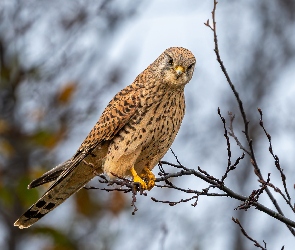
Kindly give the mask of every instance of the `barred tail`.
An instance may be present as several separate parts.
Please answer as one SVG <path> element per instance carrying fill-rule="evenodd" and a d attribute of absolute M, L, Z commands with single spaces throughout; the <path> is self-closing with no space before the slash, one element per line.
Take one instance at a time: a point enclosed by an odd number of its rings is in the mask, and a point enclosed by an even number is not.
<path fill-rule="evenodd" d="M 58 178 L 66 169 L 70 167 L 71 159 L 57 166 L 49 171 L 45 173 L 40 177 L 34 180 L 28 185 L 28 189 L 34 188 L 36 187 L 44 184 L 50 182 L 57 180 Z"/>
<path fill-rule="evenodd" d="M 75 158 L 68 161 L 54 169 L 48 172 L 38 179 L 32 182 L 29 186 L 29 188 L 37 186 L 52 180 L 56 180 L 39 200 L 34 204 L 13 224 L 21 229 L 29 227 L 55 208 L 80 189 L 95 176 L 103 172 L 102 167 L 103 161 L 107 151 L 107 145 L 103 145 L 102 147 L 97 147 L 93 152 L 93 153 L 86 156 L 81 153 L 80 155 L 76 155 Z"/>

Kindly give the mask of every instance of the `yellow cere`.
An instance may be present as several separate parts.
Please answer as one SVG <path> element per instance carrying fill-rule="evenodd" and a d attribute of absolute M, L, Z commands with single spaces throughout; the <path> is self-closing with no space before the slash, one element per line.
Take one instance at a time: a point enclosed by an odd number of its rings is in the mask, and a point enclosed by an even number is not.
<path fill-rule="evenodd" d="M 176 65 L 175 70 L 177 73 L 177 74 L 181 74 L 185 72 L 185 69 L 181 66 L 177 66 Z"/>

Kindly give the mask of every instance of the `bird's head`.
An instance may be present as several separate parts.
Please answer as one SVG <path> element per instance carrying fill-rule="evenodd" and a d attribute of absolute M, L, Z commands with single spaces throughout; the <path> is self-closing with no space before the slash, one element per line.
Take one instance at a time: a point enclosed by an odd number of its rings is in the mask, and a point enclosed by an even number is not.
<path fill-rule="evenodd" d="M 170 86 L 175 87 L 183 87 L 191 80 L 194 70 L 196 60 L 192 52 L 187 49 L 180 47 L 172 47 L 165 50 L 156 61 L 158 61 L 158 69 L 160 69 L 160 75 L 162 82 Z"/>

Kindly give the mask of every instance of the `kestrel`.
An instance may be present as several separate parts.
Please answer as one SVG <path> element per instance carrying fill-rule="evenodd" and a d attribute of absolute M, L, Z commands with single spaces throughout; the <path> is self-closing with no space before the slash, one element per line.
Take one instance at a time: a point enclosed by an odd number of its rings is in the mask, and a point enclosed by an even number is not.
<path fill-rule="evenodd" d="M 136 78 L 134 82 L 116 94 L 106 107 L 100 118 L 72 158 L 54 168 L 29 184 L 28 189 L 33 188 L 48 182 L 54 181 L 45 194 L 22 215 L 14 224 L 21 229 L 29 227 L 80 189 L 96 175 L 104 173 L 111 178 L 122 177 L 133 177 L 133 182 L 140 183 L 142 189 L 149 190 L 154 186 L 155 176 L 151 171 L 165 154 L 173 142 L 178 132 L 185 113 L 185 106 L 184 87 L 191 80 L 196 60 L 193 54 L 187 49 L 179 47 L 172 47 L 167 49 L 151 64 L 140 74 Z"/>

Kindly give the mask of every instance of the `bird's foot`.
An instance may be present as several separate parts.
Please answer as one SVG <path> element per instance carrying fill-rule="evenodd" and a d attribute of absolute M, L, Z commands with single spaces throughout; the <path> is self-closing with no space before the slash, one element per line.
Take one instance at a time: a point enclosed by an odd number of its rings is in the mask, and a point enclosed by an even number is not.
<path fill-rule="evenodd" d="M 148 167 L 145 167 L 142 172 L 140 176 L 143 180 L 144 178 L 147 188 L 147 190 L 151 190 L 155 185 L 155 178 L 156 180 L 155 176 Z"/>
<path fill-rule="evenodd" d="M 135 183 L 139 183 L 141 185 L 141 189 L 144 190 L 150 190 L 147 187 L 147 185 L 141 177 L 139 176 L 138 175 L 133 166 L 131 169 L 132 170 L 130 170 L 133 177 L 133 182 Z"/>

